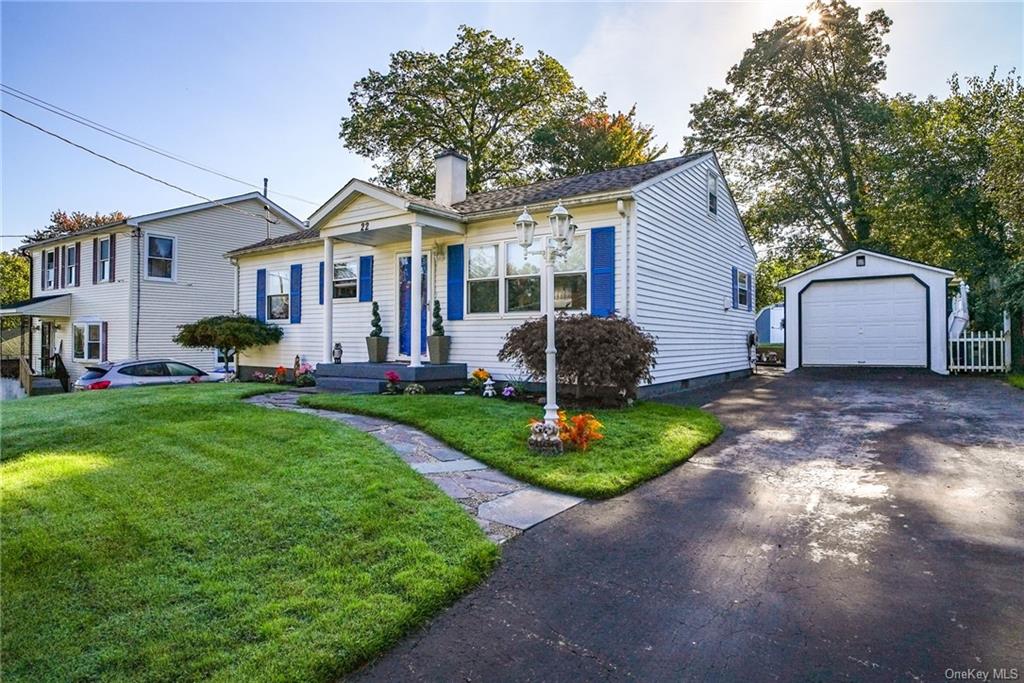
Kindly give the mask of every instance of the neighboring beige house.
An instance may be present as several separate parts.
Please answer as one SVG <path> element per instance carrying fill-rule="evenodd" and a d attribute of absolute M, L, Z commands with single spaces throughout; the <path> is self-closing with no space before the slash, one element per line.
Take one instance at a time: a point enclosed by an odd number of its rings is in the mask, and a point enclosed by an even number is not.
<path fill-rule="evenodd" d="M 748 335 L 754 330 L 753 287 L 755 255 L 714 154 L 707 152 L 634 166 L 466 196 L 466 160 L 453 152 L 437 157 L 435 199 L 425 199 L 353 179 L 310 217 L 308 229 L 236 248 L 227 254 L 239 267 L 238 294 L 239 311 L 281 325 L 285 334 L 280 344 L 246 351 L 239 362 L 243 372 L 292 365 L 296 356 L 329 372 L 334 344 L 341 343 L 345 361 L 366 361 L 372 301 L 378 302 L 385 334 L 390 338 L 388 359 L 416 366 L 426 361 L 427 303 L 440 300 L 447 334 L 452 337 L 450 362 L 488 369 L 501 379 L 516 375 L 516 369 L 496 359 L 508 330 L 541 313 L 541 257 L 524 258 L 512 224 L 525 205 L 538 221 L 537 238 L 548 233 L 546 216 L 559 201 L 570 210 L 578 227 L 574 247 L 557 266 L 554 296 L 556 311 L 628 316 L 659 339 L 654 384 L 667 391 L 696 379 L 749 373 Z M 344 372 L 332 372 L 328 388 L 358 388 L 357 376 L 346 386 Z M 420 281 L 411 276 L 416 261 L 423 263 Z M 410 322 L 418 309 L 419 329 Z M 368 369 L 354 368 L 364 378 Z"/>
<path fill-rule="evenodd" d="M 31 299 L 3 307 L 2 314 L 29 317 L 30 363 L 37 374 L 50 370 L 54 353 L 59 353 L 73 381 L 82 374 L 86 366 L 98 362 L 151 357 L 172 357 L 208 370 L 217 362 L 214 351 L 181 348 L 172 341 L 179 325 L 210 315 L 230 313 L 235 307 L 236 269 L 222 257 L 224 252 L 261 239 L 283 237 L 297 233 L 306 227 L 302 222 L 257 192 L 140 216 L 33 244 L 22 249 L 31 260 Z"/>

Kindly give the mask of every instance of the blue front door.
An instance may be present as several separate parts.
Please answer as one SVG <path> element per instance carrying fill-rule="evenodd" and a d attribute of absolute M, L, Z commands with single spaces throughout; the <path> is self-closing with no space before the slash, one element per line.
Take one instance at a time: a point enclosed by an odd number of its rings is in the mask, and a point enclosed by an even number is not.
<path fill-rule="evenodd" d="M 401 355 L 411 356 L 411 317 L 410 313 L 411 287 L 411 257 L 402 255 L 399 259 L 399 349 Z M 427 273 L 428 265 L 427 256 L 422 256 L 421 281 L 420 321 L 421 329 L 421 344 L 420 355 L 426 353 L 427 319 Z"/>

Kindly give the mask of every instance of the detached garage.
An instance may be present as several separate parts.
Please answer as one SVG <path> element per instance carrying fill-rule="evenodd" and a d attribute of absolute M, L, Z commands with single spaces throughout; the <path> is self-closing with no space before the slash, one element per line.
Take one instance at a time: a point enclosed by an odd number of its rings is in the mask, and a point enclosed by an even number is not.
<path fill-rule="evenodd" d="M 947 375 L 946 304 L 948 280 L 955 274 L 951 271 L 866 250 L 860 248 L 779 282 L 785 293 L 786 370 L 814 366 L 920 367 Z"/>

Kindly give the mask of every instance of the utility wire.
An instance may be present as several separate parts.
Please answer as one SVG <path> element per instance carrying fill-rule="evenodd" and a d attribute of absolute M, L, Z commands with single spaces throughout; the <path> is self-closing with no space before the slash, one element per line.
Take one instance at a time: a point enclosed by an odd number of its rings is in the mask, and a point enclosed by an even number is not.
<path fill-rule="evenodd" d="M 31 122 L 0 108 L 1 113 L 22 123 L 92 155 L 158 183 L 192 196 L 223 207 L 244 215 L 273 223 L 279 222 L 276 218 L 255 214 L 189 190 L 141 171 L 133 167 L 102 154 Z"/>
<path fill-rule="evenodd" d="M 49 112 L 117 139 L 124 142 L 197 169 L 246 186 L 260 190 L 260 186 L 189 160 L 173 153 L 65 109 L 5 84 L 0 83 L 0 88 L 4 94 L 18 99 Z M 271 189 L 271 193 L 316 206 L 317 202 Z"/>

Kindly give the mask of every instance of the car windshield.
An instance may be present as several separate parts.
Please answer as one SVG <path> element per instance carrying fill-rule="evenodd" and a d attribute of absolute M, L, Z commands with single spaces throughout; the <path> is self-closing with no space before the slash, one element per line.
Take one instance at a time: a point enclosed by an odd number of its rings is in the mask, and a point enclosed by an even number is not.
<path fill-rule="evenodd" d="M 88 367 L 81 377 L 82 380 L 92 380 L 101 378 L 108 372 L 108 368 L 96 367 Z"/>

